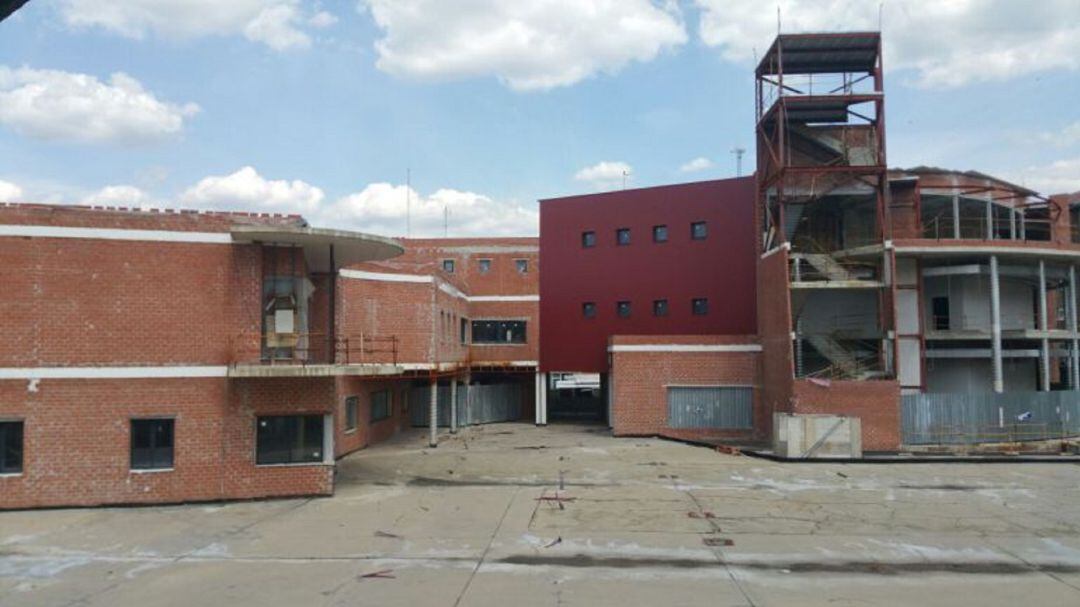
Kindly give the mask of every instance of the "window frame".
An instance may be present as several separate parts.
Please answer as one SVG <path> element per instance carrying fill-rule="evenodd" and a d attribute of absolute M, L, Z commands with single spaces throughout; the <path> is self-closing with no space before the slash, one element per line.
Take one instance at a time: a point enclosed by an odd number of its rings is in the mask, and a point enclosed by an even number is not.
<path fill-rule="evenodd" d="M 353 433 L 357 431 L 359 423 L 359 398 L 356 394 L 345 397 L 345 433 Z"/>
<path fill-rule="evenodd" d="M 616 314 L 617 318 L 630 318 L 632 314 L 632 302 L 628 300 L 621 300 L 616 302 Z M 623 312 L 625 305 L 625 315 Z"/>
<path fill-rule="evenodd" d="M 703 220 L 701 221 L 695 221 L 690 223 L 690 234 L 691 240 L 706 240 L 708 237 L 708 222 Z M 696 232 L 696 226 L 702 226 L 703 232 L 700 236 Z"/>
<path fill-rule="evenodd" d="M 595 302 L 588 301 L 590 302 L 582 302 L 581 307 L 582 317 L 586 319 L 595 319 L 597 315 L 597 307 Z"/>
<path fill-rule="evenodd" d="M 528 319 L 522 318 L 482 318 L 471 320 L 470 325 L 471 344 L 475 346 L 519 346 L 528 344 Z M 477 323 L 495 323 L 494 331 L 496 336 L 495 340 L 489 340 L 481 334 L 481 339 L 477 339 Z M 501 339 L 497 336 L 506 335 L 506 330 L 511 330 L 511 335 L 520 335 L 520 340 L 512 338 L 508 340 Z M 520 333 L 515 332 L 508 325 L 520 323 Z M 482 326 L 482 330 L 488 329 Z"/>
<path fill-rule="evenodd" d="M 479 258 L 478 261 L 478 272 L 481 274 L 487 274 L 491 271 L 492 263 L 492 258 Z"/>
<path fill-rule="evenodd" d="M 369 419 L 371 423 L 375 423 L 387 420 L 393 417 L 393 401 L 392 390 L 388 389 L 377 390 L 369 393 L 370 411 Z M 385 397 L 385 403 L 380 402 L 376 403 L 376 397 L 380 398 Z M 385 413 L 381 414 L 378 410 L 385 406 Z"/>
<path fill-rule="evenodd" d="M 260 415 L 255 418 L 255 443 L 254 447 L 255 465 L 259 467 L 304 466 L 325 465 L 328 461 L 328 451 L 326 423 L 326 416 L 320 413 L 289 414 L 276 414 Z M 261 443 L 260 436 L 263 420 L 294 419 L 302 423 L 308 423 L 317 419 L 319 439 L 318 458 L 300 459 L 292 459 L 295 451 L 308 449 L 311 445 L 288 445 L 289 457 L 288 461 L 263 461 L 263 453 L 260 449 Z"/>
<path fill-rule="evenodd" d="M 658 224 L 653 226 L 652 230 L 653 238 L 653 242 L 657 244 L 662 244 L 669 241 L 669 232 L 667 224 Z M 658 237 L 662 233 L 662 238 Z"/>
<path fill-rule="evenodd" d="M 657 299 L 653 301 L 653 317 L 665 317 L 669 316 L 670 310 L 668 299 Z"/>
<path fill-rule="evenodd" d="M 709 301 L 707 297 L 702 297 L 700 298 L 692 298 L 691 303 L 691 312 L 693 316 L 705 316 L 709 314 Z M 702 306 L 699 310 L 698 303 L 701 302 Z"/>
<path fill-rule="evenodd" d="M 581 232 L 581 242 L 582 248 L 596 248 L 596 232 L 592 230 L 587 230 Z"/>
<path fill-rule="evenodd" d="M 24 419 L 0 419 L 0 425 L 7 428 L 0 428 L 0 476 L 17 476 L 23 474 L 25 467 L 25 428 L 26 424 Z M 8 441 L 17 446 L 17 465 L 8 462 L 7 458 L 9 447 Z M 17 433 L 13 430 L 14 426 L 18 428 Z M 17 440 L 11 437 L 17 436 Z"/>
<path fill-rule="evenodd" d="M 176 438 L 175 425 L 175 417 L 166 417 L 135 417 L 129 419 L 129 470 L 133 472 L 145 472 L 166 471 L 175 470 L 175 444 Z M 137 462 L 136 453 L 136 438 L 137 426 L 146 428 L 149 432 L 150 443 L 149 447 L 145 447 L 150 453 L 148 462 Z M 159 437 L 157 430 L 158 424 L 168 428 L 168 446 L 156 444 Z M 167 457 L 162 457 L 159 451 L 167 451 Z"/>
<path fill-rule="evenodd" d="M 523 275 L 528 274 L 529 270 L 529 260 L 526 258 L 515 258 L 514 261 L 515 265 L 515 269 L 519 275 Z"/>
<path fill-rule="evenodd" d="M 456 260 L 452 258 L 443 258 L 441 261 L 441 267 L 443 272 L 448 274 L 452 274 L 456 273 Z"/>
<path fill-rule="evenodd" d="M 632 233 L 630 228 L 623 227 L 625 228 L 616 228 L 615 233 L 615 238 L 616 246 L 630 246 L 632 242 Z M 623 239 L 623 235 L 625 235 L 625 242 Z"/>

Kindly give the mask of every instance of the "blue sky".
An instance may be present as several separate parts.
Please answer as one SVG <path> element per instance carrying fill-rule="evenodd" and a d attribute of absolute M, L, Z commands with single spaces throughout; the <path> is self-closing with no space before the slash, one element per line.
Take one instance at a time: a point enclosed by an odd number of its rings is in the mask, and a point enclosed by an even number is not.
<path fill-rule="evenodd" d="M 776 28 L 776 6 L 750 0 L 456 0 L 233 0 L 227 9 L 209 0 L 33 0 L 0 26 L 0 198 L 53 202 L 221 208 L 302 212 L 314 223 L 401 235 L 406 196 L 412 201 L 414 235 L 443 233 L 443 208 L 450 208 L 450 234 L 534 234 L 537 198 L 621 187 L 624 171 L 632 187 L 732 176 L 735 146 L 753 147 L 753 51 L 768 44 Z M 1027 6 L 1004 0 L 951 2 L 887 1 L 882 16 L 886 40 L 889 159 L 893 166 L 924 164 L 986 171 L 1049 192 L 1080 189 L 1080 4 L 1075 0 L 1047 0 Z M 784 31 L 875 28 L 879 3 L 855 0 L 781 1 Z M 406 169 L 411 170 L 412 192 L 404 189 Z"/>

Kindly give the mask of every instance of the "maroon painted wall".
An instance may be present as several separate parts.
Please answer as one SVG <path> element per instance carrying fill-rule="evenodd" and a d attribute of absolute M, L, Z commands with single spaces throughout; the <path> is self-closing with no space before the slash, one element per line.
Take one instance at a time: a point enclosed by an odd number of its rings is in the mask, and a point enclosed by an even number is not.
<path fill-rule="evenodd" d="M 708 334 L 749 335 L 756 334 L 754 217 L 754 177 L 746 177 L 542 200 L 540 204 L 540 292 L 541 344 L 540 359 L 542 371 L 607 372 L 607 339 L 612 335 Z M 697 241 L 690 239 L 690 223 L 708 221 L 708 239 Z M 700 297 L 709 298 L 709 315 L 692 316 L 691 299 Z M 661 224 L 668 225 L 668 243 L 652 242 L 652 227 Z M 669 316 L 653 317 L 652 308 L 655 299 L 668 299 Z M 615 233 L 618 228 L 631 228 L 631 245 L 616 246 Z M 632 301 L 631 318 L 619 318 L 616 313 L 616 301 Z M 595 231 L 597 246 L 583 249 L 581 241 L 583 231 Z M 596 318 L 583 318 L 582 302 L 596 302 Z"/>

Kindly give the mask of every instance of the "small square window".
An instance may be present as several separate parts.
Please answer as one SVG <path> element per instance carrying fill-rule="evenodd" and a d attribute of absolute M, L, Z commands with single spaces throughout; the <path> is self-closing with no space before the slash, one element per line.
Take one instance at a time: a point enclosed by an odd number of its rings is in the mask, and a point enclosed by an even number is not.
<path fill-rule="evenodd" d="M 691 223 L 691 238 L 695 240 L 702 240 L 707 238 L 708 231 L 706 222 L 702 221 L 700 222 L 695 222 Z"/>
<path fill-rule="evenodd" d="M 136 419 L 131 421 L 130 454 L 130 469 L 168 469 L 173 467 L 174 448 L 174 419 Z"/>
<path fill-rule="evenodd" d="M 586 302 L 582 304 L 582 313 L 583 317 L 588 318 L 595 318 L 596 314 L 596 304 L 593 302 Z"/>
<path fill-rule="evenodd" d="M 452 259 L 444 259 L 442 262 L 442 268 L 444 272 L 449 273 L 454 273 L 455 269 L 455 261 Z"/>
<path fill-rule="evenodd" d="M 590 248 L 595 247 L 596 243 L 596 237 L 595 232 L 591 231 L 582 232 L 582 244 L 583 248 Z"/>
<path fill-rule="evenodd" d="M 617 304 L 617 313 L 618 317 L 625 318 L 630 317 L 631 313 L 631 301 L 618 301 Z"/>
<path fill-rule="evenodd" d="M 629 245 L 631 241 L 631 233 L 629 228 L 621 228 L 616 230 L 616 244 L 622 246 Z"/>
<path fill-rule="evenodd" d="M 485 274 L 489 272 L 491 267 L 491 259 L 480 259 L 478 262 L 478 269 L 481 274 Z"/>
<path fill-rule="evenodd" d="M 665 299 L 661 299 L 659 300 L 654 300 L 653 305 L 653 315 L 659 317 L 663 317 L 668 315 L 668 301 Z"/>
<path fill-rule="evenodd" d="M 516 259 L 515 264 L 517 272 L 521 274 L 526 274 L 528 271 L 528 259 Z"/>
<path fill-rule="evenodd" d="M 657 225 L 653 227 L 653 241 L 657 243 L 662 243 L 668 241 L 668 229 L 666 225 Z"/>
<path fill-rule="evenodd" d="M 345 402 L 346 414 L 346 431 L 352 431 L 356 429 L 358 424 L 359 400 L 357 396 L 351 396 L 346 398 Z"/>
<path fill-rule="evenodd" d="M 692 311 L 693 315 L 704 315 L 708 314 L 708 298 L 694 298 L 692 301 Z"/>

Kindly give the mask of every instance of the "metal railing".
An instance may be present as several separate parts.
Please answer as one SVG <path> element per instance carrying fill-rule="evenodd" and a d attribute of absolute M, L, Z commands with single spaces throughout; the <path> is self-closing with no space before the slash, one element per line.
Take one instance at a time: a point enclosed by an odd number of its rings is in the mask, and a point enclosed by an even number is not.
<path fill-rule="evenodd" d="M 1018 218 L 1014 226 L 1007 220 L 994 220 L 989 223 L 985 217 L 961 217 L 957 223 L 950 215 L 938 215 L 931 218 L 924 218 L 922 222 L 922 236 L 927 239 L 948 240 L 958 239 L 967 240 L 998 240 L 1044 242 L 1051 240 L 1051 221 L 1044 219 L 1024 219 L 1022 229 Z M 956 235 L 959 227 L 959 236 Z"/>
<path fill-rule="evenodd" d="M 262 334 L 242 333 L 229 340 L 230 364 L 298 365 L 323 364 L 397 364 L 398 350 L 398 336 L 374 335 L 363 333 L 330 337 L 324 333 Z"/>

